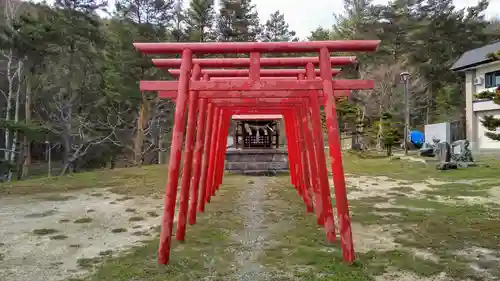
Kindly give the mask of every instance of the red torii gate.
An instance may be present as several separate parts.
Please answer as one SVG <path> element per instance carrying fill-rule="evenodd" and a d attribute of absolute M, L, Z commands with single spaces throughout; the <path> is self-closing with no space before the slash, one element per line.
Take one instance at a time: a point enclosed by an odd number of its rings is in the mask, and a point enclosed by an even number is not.
<path fill-rule="evenodd" d="M 330 194 L 319 112 L 320 102 L 324 104 L 327 117 L 328 135 L 343 255 L 346 262 L 354 262 L 350 222 L 340 148 L 334 90 L 367 89 L 373 87 L 373 81 L 343 80 L 331 80 L 336 71 L 330 66 L 355 62 L 354 57 L 330 58 L 330 51 L 375 51 L 380 41 L 352 41 L 289 42 L 269 43 L 134 43 L 135 48 L 144 53 L 182 53 L 181 60 L 157 59 L 152 62 L 159 67 L 181 66 L 179 71 L 171 70 L 172 75 L 179 75 L 179 81 L 141 81 L 141 91 L 159 91 L 160 98 L 173 98 L 176 102 L 176 107 L 168 174 L 168 178 L 159 252 L 159 263 L 166 264 L 169 258 L 179 172 L 186 113 L 189 107 L 184 158 L 184 168 L 181 184 L 179 217 L 176 236 L 177 240 L 184 240 L 191 179 L 191 164 L 193 171 L 189 217 L 190 225 L 196 222 L 196 204 L 199 211 L 203 211 L 205 205 L 215 193 L 222 181 L 225 151 L 230 118 L 232 114 L 279 113 L 284 115 L 288 141 L 292 183 L 303 198 L 308 211 L 313 211 L 313 204 L 320 225 L 324 225 L 328 241 L 334 242 L 335 234 Z M 193 59 L 193 53 L 250 53 L 250 59 Z M 281 53 L 318 52 L 319 58 L 260 58 L 260 52 Z M 249 70 L 202 70 L 200 66 L 249 66 Z M 303 66 L 307 65 L 305 71 L 288 70 L 263 70 L 260 66 Z M 319 64 L 320 79 L 316 81 L 314 64 Z M 226 79 L 210 81 L 210 73 Z M 277 79 L 261 79 L 261 76 L 277 76 Z M 295 76 L 299 80 L 289 80 L 282 76 Z M 212 129 L 202 139 L 205 127 Z M 200 180 L 203 185 L 197 200 Z M 249 79 L 233 79 L 247 75 Z M 338 94 L 346 94 L 345 90 Z M 204 80 L 199 80 L 203 74 Z"/>

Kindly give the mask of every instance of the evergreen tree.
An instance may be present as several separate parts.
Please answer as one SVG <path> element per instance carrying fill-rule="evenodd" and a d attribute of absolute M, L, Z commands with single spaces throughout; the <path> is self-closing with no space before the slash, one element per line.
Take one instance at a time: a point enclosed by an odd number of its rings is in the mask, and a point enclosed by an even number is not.
<path fill-rule="evenodd" d="M 210 40 L 213 36 L 213 32 L 212 28 L 214 24 L 215 20 L 214 0 L 191 0 L 189 7 L 187 11 L 187 32 L 189 40 L 192 41 L 204 42 Z"/>
<path fill-rule="evenodd" d="M 295 31 L 290 30 L 289 25 L 286 23 L 284 15 L 279 11 L 274 12 L 266 22 L 263 28 L 262 36 L 262 41 L 267 42 L 292 41 L 298 41 Z"/>
<path fill-rule="evenodd" d="M 183 8 L 183 0 L 175 0 L 174 5 L 174 12 L 173 19 L 174 27 L 173 25 L 172 35 L 175 40 L 175 41 L 179 42 L 183 41 L 187 39 L 187 35 L 185 31 L 185 27 L 184 25 L 186 17 L 186 14 Z"/>
<path fill-rule="evenodd" d="M 401 123 L 394 121 L 392 114 L 386 112 L 381 115 L 380 121 L 375 122 L 371 132 L 375 134 L 376 139 L 381 142 L 385 149 L 388 157 L 392 156 L 392 150 L 393 146 L 400 143 L 401 136 L 398 130 L 398 126 Z"/>
<path fill-rule="evenodd" d="M 340 39 L 344 40 L 351 39 L 367 39 L 369 31 L 367 29 L 368 24 L 370 23 L 372 18 L 370 10 L 371 8 L 371 0 L 344 0 L 344 14 L 338 15 L 337 13 L 335 16 L 337 24 L 333 27 L 333 33 L 336 39 Z"/>
<path fill-rule="evenodd" d="M 500 131 L 499 133 L 500 125 L 500 118 L 492 115 L 484 116 L 484 119 L 480 121 L 484 127 L 490 131 L 485 133 L 485 136 L 493 140 L 500 141 Z M 498 86 L 494 92 L 490 91 L 484 91 L 476 95 L 477 98 L 482 99 L 492 100 L 496 104 L 500 105 L 500 86 Z M 500 60 L 500 50 L 492 53 L 487 56 L 496 60 Z"/>
<path fill-rule="evenodd" d="M 260 33 L 261 28 L 257 12 L 255 6 L 251 2 L 251 0 L 222 0 L 220 6 L 219 15 L 217 21 L 217 27 L 218 39 L 221 41 L 231 41 L 244 42 L 255 41 Z"/>
<path fill-rule="evenodd" d="M 41 78 L 35 74 L 39 71 L 44 70 L 42 64 L 46 56 L 53 55 L 55 51 L 49 47 L 53 44 L 57 42 L 58 35 L 57 30 L 53 28 L 52 23 L 49 19 L 54 13 L 48 6 L 41 4 L 36 4 L 30 9 L 25 9 L 13 23 L 10 28 L 4 28 L 3 45 L 8 46 L 14 51 L 14 55 L 23 62 L 23 71 L 18 74 L 23 77 L 25 89 L 24 94 L 24 122 L 3 122 L 2 125 L 7 130 L 20 133 L 23 137 L 23 145 L 18 156 L 22 161 L 22 165 L 18 171 L 18 179 L 25 178 L 28 174 L 29 165 L 31 164 L 31 141 L 36 140 L 42 140 L 47 132 L 44 127 L 37 124 L 31 118 L 33 110 L 32 105 L 33 96 L 39 88 Z M 15 108 L 19 114 L 20 108 Z"/>
<path fill-rule="evenodd" d="M 321 27 L 316 28 L 318 29 L 313 30 L 308 38 L 309 41 L 320 41 L 331 40 L 333 35 L 331 31 Z"/>
<path fill-rule="evenodd" d="M 173 26 L 176 16 L 175 4 L 174 0 L 117 0 L 115 5 L 116 9 L 116 16 L 121 19 L 133 23 L 137 25 L 140 37 L 135 38 L 148 41 L 151 40 L 157 40 L 160 38 L 165 38 L 168 28 L 170 28 L 171 32 L 175 34 L 175 28 Z"/>

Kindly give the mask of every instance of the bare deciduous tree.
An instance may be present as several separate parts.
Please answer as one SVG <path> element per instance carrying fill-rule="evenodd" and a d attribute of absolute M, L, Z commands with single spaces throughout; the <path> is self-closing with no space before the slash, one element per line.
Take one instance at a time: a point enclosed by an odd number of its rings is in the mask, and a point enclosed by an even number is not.
<path fill-rule="evenodd" d="M 17 57 L 13 46 L 4 49 L 0 49 L 0 64 L 5 66 L 3 70 L 0 66 L 0 73 L 5 79 L 7 84 L 5 89 L 0 89 L 0 91 L 6 100 L 5 121 L 16 123 L 19 121 L 19 114 L 22 94 L 21 90 L 23 82 L 23 70 L 24 58 Z M 9 0 L 5 0 L 2 6 L 3 28 L 11 33 L 16 31 L 14 27 L 14 23 L 18 15 L 21 5 L 21 1 Z M 17 141 L 18 136 L 17 131 L 12 131 L 6 126 L 4 136 L 4 155 L 3 159 L 10 166 L 12 166 L 18 152 Z M 12 177 L 12 172 L 10 168 L 7 175 L 7 180 L 10 181 Z M 3 40 L 8 40 L 8 38 L 0 38 Z"/>
<path fill-rule="evenodd" d="M 383 113 L 390 112 L 396 120 L 404 120 L 404 93 L 400 78 L 401 73 L 407 71 L 411 73 L 411 78 L 409 84 L 409 103 L 410 115 L 415 115 L 420 114 L 425 107 L 426 101 L 426 96 L 422 94 L 425 89 L 425 84 L 422 78 L 415 69 L 410 69 L 405 62 L 396 62 L 392 64 L 373 65 L 360 71 L 361 79 L 372 79 L 376 82 L 374 89 L 370 91 L 362 91 L 357 94 L 357 98 L 363 104 L 364 114 L 372 118 L 381 118 Z M 377 146 L 380 149 L 382 146 L 380 138 L 381 132 L 381 128 L 378 129 Z"/>

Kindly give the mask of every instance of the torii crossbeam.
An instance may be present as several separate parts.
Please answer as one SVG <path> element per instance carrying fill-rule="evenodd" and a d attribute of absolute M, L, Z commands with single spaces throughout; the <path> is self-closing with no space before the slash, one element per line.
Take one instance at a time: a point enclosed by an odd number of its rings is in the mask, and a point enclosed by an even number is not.
<path fill-rule="evenodd" d="M 368 40 L 360 41 L 280 42 L 196 43 L 134 43 L 135 49 L 146 54 L 181 54 L 181 59 L 154 59 L 153 64 L 158 67 L 181 67 L 177 69 L 169 69 L 171 75 L 180 77 L 178 81 L 140 81 L 141 91 L 157 91 L 160 98 L 171 98 L 176 105 L 166 193 L 158 259 L 159 263 L 165 264 L 169 261 L 181 157 L 184 158 L 179 200 L 179 213 L 176 236 L 177 240 L 185 240 L 186 220 L 192 225 L 196 222 L 196 213 L 204 211 L 205 205 L 216 192 L 222 182 L 225 151 L 230 117 L 234 114 L 279 114 L 284 115 L 290 164 L 291 181 L 304 201 L 308 211 L 316 214 L 318 224 L 324 227 L 328 242 L 335 242 L 335 233 L 322 128 L 320 117 L 320 105 L 325 107 L 330 158 L 332 170 L 341 244 L 344 260 L 350 264 L 355 260 L 342 160 L 335 99 L 348 94 L 349 90 L 373 88 L 373 81 L 355 80 L 335 80 L 331 79 L 341 70 L 331 68 L 355 63 L 355 57 L 330 57 L 330 52 L 376 51 L 379 41 Z M 223 54 L 227 53 L 251 54 L 249 58 L 196 59 L 192 54 Z M 317 53 L 316 57 L 261 58 L 261 53 L 307 53 Z M 301 69 L 262 69 L 263 66 L 302 67 Z M 248 67 L 248 69 L 220 69 L 220 67 Z M 182 152 L 183 141 L 185 146 Z"/>

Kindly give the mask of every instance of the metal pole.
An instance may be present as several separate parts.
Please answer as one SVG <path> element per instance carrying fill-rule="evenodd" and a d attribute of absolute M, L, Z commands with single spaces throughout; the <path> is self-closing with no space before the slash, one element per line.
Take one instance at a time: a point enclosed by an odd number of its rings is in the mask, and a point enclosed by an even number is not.
<path fill-rule="evenodd" d="M 409 77 L 406 77 L 406 79 L 404 79 L 404 92 L 405 112 L 405 120 L 404 139 L 404 151 L 405 155 L 408 155 L 408 147 L 409 127 L 409 102 L 408 87 L 408 83 Z"/>
<path fill-rule="evenodd" d="M 47 141 L 46 143 L 47 145 L 46 151 L 47 149 L 48 165 L 48 177 L 51 177 L 51 146 L 50 142 Z"/>
<path fill-rule="evenodd" d="M 162 132 L 162 127 L 160 123 L 160 122 L 159 118 L 157 121 L 158 133 L 158 160 L 158 164 L 162 164 L 162 145 L 163 141 Z"/>

